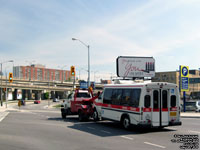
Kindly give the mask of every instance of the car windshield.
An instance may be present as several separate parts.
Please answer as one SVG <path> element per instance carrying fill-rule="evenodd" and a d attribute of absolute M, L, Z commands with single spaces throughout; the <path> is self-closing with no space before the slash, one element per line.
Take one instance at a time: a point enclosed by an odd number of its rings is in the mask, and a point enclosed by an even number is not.
<path fill-rule="evenodd" d="M 90 94 L 88 93 L 77 93 L 77 97 L 81 97 L 90 98 Z"/>

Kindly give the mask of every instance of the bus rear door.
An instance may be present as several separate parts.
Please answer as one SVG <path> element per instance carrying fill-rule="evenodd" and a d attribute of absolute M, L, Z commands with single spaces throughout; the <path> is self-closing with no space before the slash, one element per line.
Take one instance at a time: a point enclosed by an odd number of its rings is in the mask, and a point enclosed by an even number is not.
<path fill-rule="evenodd" d="M 159 89 L 153 89 L 152 96 L 153 109 L 152 110 L 152 126 L 157 127 L 168 126 L 169 124 L 169 119 L 168 115 L 169 117 L 168 106 L 168 96 L 169 98 L 168 90 L 166 89 L 161 88 Z"/>

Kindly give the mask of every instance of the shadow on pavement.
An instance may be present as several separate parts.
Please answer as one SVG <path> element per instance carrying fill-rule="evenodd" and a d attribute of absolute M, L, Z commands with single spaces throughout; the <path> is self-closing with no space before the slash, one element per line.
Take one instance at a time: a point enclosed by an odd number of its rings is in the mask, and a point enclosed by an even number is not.
<path fill-rule="evenodd" d="M 72 123 L 72 126 L 71 124 L 66 127 L 76 130 L 77 130 L 98 136 L 102 137 L 117 136 L 133 135 L 142 134 L 148 134 L 154 132 L 171 132 L 176 131 L 176 130 L 164 128 L 163 129 L 157 128 L 148 129 L 146 128 L 132 127 L 128 130 L 123 129 L 120 124 L 121 123 L 109 121 L 105 120 L 104 121 L 94 122 L 91 120 L 84 122 L 79 122 L 78 118 L 76 117 L 67 117 L 67 119 L 57 118 L 49 118 L 48 120 L 54 121 L 67 122 Z"/>

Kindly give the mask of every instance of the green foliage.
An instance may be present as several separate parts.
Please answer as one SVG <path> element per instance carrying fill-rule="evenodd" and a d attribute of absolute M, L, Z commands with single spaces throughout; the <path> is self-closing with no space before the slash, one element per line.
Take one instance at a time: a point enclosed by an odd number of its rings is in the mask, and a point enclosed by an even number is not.
<path fill-rule="evenodd" d="M 49 99 L 49 92 L 46 92 L 44 95 L 45 100 L 46 99 Z"/>

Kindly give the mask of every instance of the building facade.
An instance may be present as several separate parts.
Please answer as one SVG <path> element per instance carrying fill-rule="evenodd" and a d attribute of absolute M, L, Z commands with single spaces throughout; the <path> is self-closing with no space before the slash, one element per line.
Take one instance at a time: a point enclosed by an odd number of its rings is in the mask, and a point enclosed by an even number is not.
<path fill-rule="evenodd" d="M 33 65 L 29 66 L 15 66 L 13 69 L 13 77 L 19 79 L 29 80 L 46 81 L 67 81 L 71 79 L 71 75 L 69 70 L 65 70 L 53 69 L 45 68 L 45 66 L 41 65 Z"/>
<path fill-rule="evenodd" d="M 198 70 L 189 70 L 189 91 L 185 93 L 189 96 L 190 96 L 195 99 L 200 99 L 200 71 Z M 178 84 L 177 85 L 179 88 L 179 71 L 172 71 L 170 72 L 157 72 L 156 71 L 155 76 L 152 80 L 152 82 L 166 82 Z M 182 96 L 182 93 L 181 94 Z"/>

